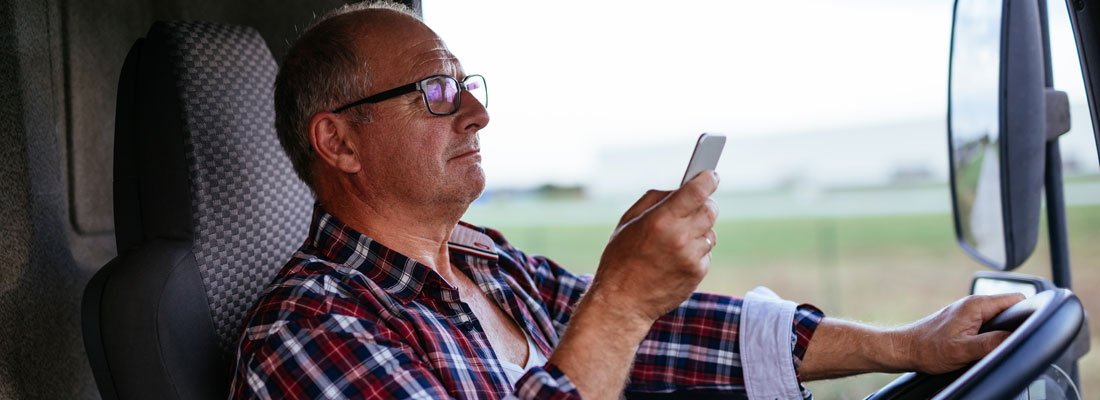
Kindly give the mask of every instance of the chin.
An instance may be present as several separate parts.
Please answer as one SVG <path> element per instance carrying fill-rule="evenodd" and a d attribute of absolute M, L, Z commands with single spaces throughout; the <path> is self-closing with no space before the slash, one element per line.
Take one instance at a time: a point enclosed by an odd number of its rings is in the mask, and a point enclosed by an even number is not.
<path fill-rule="evenodd" d="M 458 204 L 462 205 L 463 209 L 468 206 L 481 195 L 484 190 L 486 184 L 486 180 L 484 172 L 478 165 L 468 170 L 464 175 L 450 179 L 447 183 L 448 189 L 444 192 L 446 193 L 444 202 Z"/>
<path fill-rule="evenodd" d="M 479 167 L 477 172 L 468 182 L 469 185 L 465 187 L 468 189 L 466 200 L 467 205 L 471 203 L 479 197 L 480 197 L 484 190 L 486 185 L 486 178 L 483 170 Z"/>

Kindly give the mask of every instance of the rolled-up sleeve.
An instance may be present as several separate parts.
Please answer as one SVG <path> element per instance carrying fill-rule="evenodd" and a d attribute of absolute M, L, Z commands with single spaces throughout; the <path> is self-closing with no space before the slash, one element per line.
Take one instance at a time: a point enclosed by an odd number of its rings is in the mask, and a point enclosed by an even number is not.
<path fill-rule="evenodd" d="M 797 372 L 809 342 L 823 315 L 819 309 L 809 305 L 800 305 L 783 299 L 767 288 L 759 287 L 747 293 L 743 302 L 740 325 L 740 351 L 746 391 L 749 399 L 806 399 L 812 396 L 802 385 Z"/>

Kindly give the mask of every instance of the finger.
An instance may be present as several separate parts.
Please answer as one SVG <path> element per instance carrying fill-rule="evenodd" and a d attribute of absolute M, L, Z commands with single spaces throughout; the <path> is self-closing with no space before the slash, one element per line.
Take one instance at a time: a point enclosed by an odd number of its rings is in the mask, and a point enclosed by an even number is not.
<path fill-rule="evenodd" d="M 700 237 L 704 235 L 709 231 L 713 230 L 717 217 L 717 204 L 711 199 L 707 199 L 707 201 L 685 220 L 677 225 L 682 228 L 687 236 L 692 237 Z"/>
<path fill-rule="evenodd" d="M 649 190 L 624 213 L 619 222 L 619 225 L 622 225 L 631 220 L 632 220 L 659 203 L 667 197 L 672 191 Z"/>
<path fill-rule="evenodd" d="M 712 193 L 716 190 L 718 182 L 717 174 L 713 171 L 709 171 L 701 173 L 679 189 L 673 192 L 660 205 L 665 206 L 674 216 L 681 217 L 685 217 L 690 215 L 703 205 Z"/>
<path fill-rule="evenodd" d="M 711 251 L 717 245 L 717 240 L 716 235 L 713 230 L 709 230 L 703 235 L 697 237 L 691 241 L 689 250 L 691 255 L 697 259 L 707 258 Z"/>
<path fill-rule="evenodd" d="M 1012 332 L 1004 331 L 993 331 L 980 334 L 975 336 L 970 341 L 968 348 L 973 359 L 977 359 L 983 357 L 992 351 L 1011 335 Z"/>
<path fill-rule="evenodd" d="M 980 303 L 980 310 L 982 321 L 987 321 L 1008 308 L 1027 298 L 1023 294 L 1017 293 L 1009 293 L 1005 294 L 1001 294 L 984 296 L 984 301 Z"/>
<path fill-rule="evenodd" d="M 691 217 L 698 225 L 705 226 L 705 229 L 710 229 L 716 221 L 719 214 L 719 208 L 716 202 L 712 198 L 707 198 L 703 205 L 696 209 Z"/>

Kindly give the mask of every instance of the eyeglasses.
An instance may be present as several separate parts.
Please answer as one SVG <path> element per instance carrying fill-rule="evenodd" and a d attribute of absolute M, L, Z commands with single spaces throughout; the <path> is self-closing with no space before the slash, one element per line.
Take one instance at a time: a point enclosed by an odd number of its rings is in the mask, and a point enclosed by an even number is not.
<path fill-rule="evenodd" d="M 349 108 L 368 103 L 376 103 L 415 91 L 420 91 L 430 114 L 444 116 L 454 114 L 460 107 L 462 95 L 461 89 L 471 93 L 483 106 L 487 108 L 487 90 L 484 78 L 480 75 L 468 75 L 461 83 L 453 77 L 445 75 L 434 75 L 415 82 L 372 95 L 332 110 L 333 113 L 339 113 Z"/>

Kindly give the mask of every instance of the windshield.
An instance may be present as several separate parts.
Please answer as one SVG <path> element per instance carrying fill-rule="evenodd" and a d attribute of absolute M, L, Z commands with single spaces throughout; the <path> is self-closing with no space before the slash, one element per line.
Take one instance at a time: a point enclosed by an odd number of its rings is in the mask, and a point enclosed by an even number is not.
<path fill-rule="evenodd" d="M 704 1 L 687 3 L 644 1 L 602 1 L 573 6 L 549 2 L 423 0 L 424 17 L 462 61 L 466 72 L 483 74 L 492 93 L 491 124 L 480 134 L 488 188 L 463 219 L 496 228 L 526 252 L 546 255 L 575 272 L 594 272 L 602 249 L 621 214 L 646 188 L 675 189 L 700 132 L 720 132 L 729 136 L 718 170 L 723 181 L 715 198 L 721 208 L 713 266 L 699 289 L 737 295 L 764 284 L 787 298 L 813 303 L 832 315 L 889 325 L 915 320 L 966 293 L 973 271 L 984 269 L 958 248 L 952 229 L 946 129 L 948 62 L 953 2 L 917 0 L 883 2 L 870 0 L 769 2 Z M 1072 261 L 1079 288 L 1100 285 L 1100 263 L 1100 176 L 1074 44 L 1063 2 L 1050 2 L 1056 86 L 1070 95 L 1073 130 L 1062 138 Z M 862 398 L 893 378 L 880 374 L 809 384 L 819 398 Z M 1100 364 L 1094 351 L 1083 360 L 1083 386 L 1100 387 Z M 1043 244 L 1018 271 L 1049 277 Z M 1100 308 L 1100 297 L 1079 292 L 1087 308 Z"/>

